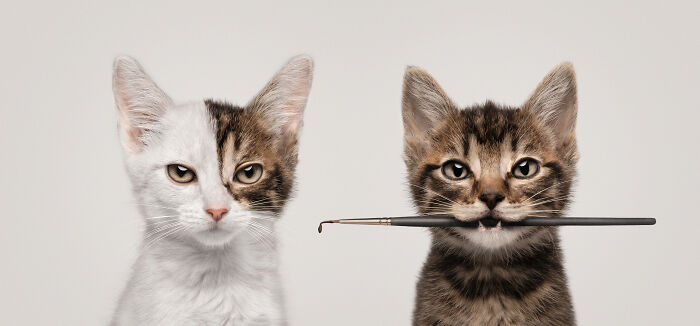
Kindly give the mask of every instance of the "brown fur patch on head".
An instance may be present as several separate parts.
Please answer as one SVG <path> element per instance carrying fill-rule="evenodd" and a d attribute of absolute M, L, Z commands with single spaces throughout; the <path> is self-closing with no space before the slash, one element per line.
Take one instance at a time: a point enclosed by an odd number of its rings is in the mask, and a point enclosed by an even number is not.
<path fill-rule="evenodd" d="M 204 101 L 214 119 L 222 181 L 230 193 L 236 200 L 250 209 L 277 213 L 281 212 L 283 206 L 291 194 L 297 162 L 297 144 L 302 122 L 303 113 L 312 82 L 313 63 L 310 57 L 302 55 L 292 58 L 281 68 L 245 108 L 211 100 Z M 237 171 L 251 164 L 259 164 L 262 168 L 262 175 L 258 181 L 247 184 L 239 181 L 236 176 Z"/>
<path fill-rule="evenodd" d="M 295 141 L 285 150 L 284 155 L 280 155 L 276 145 L 280 141 L 272 131 L 271 127 L 258 111 L 239 107 L 225 103 L 206 100 L 206 104 L 215 122 L 216 135 L 221 171 L 222 182 L 237 201 L 251 209 L 278 213 L 291 193 L 297 161 L 297 146 Z M 238 169 L 251 163 L 256 163 L 262 166 L 263 172 L 260 180 L 252 184 L 244 184 L 236 181 L 235 176 Z"/>

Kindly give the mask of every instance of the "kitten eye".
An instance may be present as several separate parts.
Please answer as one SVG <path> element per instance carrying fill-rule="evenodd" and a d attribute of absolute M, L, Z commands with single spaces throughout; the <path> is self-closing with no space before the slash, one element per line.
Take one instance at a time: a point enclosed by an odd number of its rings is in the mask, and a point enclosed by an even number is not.
<path fill-rule="evenodd" d="M 191 169 L 182 165 L 176 164 L 171 164 L 166 167 L 167 169 L 167 173 L 170 179 L 176 183 L 182 184 L 186 184 L 192 182 L 196 179 L 196 173 Z"/>
<path fill-rule="evenodd" d="M 525 158 L 517 162 L 513 167 L 511 172 L 513 176 L 520 179 L 524 179 L 531 178 L 539 172 L 539 164 L 536 160 L 529 158 Z"/>
<path fill-rule="evenodd" d="M 235 176 L 235 180 L 241 183 L 246 184 L 251 184 L 257 182 L 261 178 L 262 174 L 262 166 L 259 164 L 253 163 L 255 164 L 250 164 L 242 167 L 236 172 Z"/>
<path fill-rule="evenodd" d="M 466 178 L 470 175 L 470 171 L 467 166 L 467 165 L 457 161 L 449 161 L 444 163 L 442 167 L 442 172 L 444 176 L 451 180 L 461 180 Z"/>

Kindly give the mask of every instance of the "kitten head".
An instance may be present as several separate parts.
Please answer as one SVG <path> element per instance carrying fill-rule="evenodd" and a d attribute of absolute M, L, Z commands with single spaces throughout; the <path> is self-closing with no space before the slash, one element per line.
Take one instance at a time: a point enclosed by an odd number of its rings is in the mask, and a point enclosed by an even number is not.
<path fill-rule="evenodd" d="M 241 107 L 209 100 L 197 102 L 176 103 L 158 87 L 134 58 L 118 57 L 114 63 L 113 89 L 117 107 L 120 136 L 126 156 L 126 164 L 138 204 L 146 220 L 146 245 L 167 238 L 177 238 L 208 246 L 220 246 L 228 243 L 238 234 L 242 232 L 258 239 L 271 233 L 271 224 L 281 211 L 291 192 L 297 160 L 297 139 L 302 123 L 302 117 L 312 78 L 312 60 L 306 56 L 298 56 L 289 61 L 248 105 Z"/>
<path fill-rule="evenodd" d="M 567 206 L 577 158 L 575 123 L 577 111 L 576 86 L 573 67 L 567 63 L 557 67 L 547 75 L 524 105 L 515 108 L 500 106 L 490 102 L 459 110 L 438 84 L 426 71 L 410 66 L 405 73 L 402 108 L 405 134 L 405 160 L 408 170 L 410 188 L 415 204 L 421 213 L 427 215 L 450 215 L 465 221 L 481 221 L 478 229 L 454 228 L 433 230 L 442 240 L 460 244 L 471 243 L 482 249 L 497 249 L 532 239 L 542 229 L 524 227 L 502 228 L 499 221 L 517 221 L 529 216 L 553 217 L 560 216 Z"/>

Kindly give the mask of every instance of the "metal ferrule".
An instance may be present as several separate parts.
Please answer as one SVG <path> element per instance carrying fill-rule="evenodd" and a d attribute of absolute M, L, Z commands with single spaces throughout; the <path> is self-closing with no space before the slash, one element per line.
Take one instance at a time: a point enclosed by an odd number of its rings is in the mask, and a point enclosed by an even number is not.
<path fill-rule="evenodd" d="M 366 219 L 344 219 L 338 220 L 338 223 L 342 224 L 346 224 L 369 225 L 391 225 L 391 219 L 389 218 L 370 218 Z"/>

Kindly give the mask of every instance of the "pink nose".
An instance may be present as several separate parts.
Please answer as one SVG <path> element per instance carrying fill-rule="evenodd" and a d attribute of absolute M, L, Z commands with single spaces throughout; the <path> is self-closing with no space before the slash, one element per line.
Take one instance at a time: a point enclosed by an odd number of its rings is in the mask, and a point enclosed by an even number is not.
<path fill-rule="evenodd" d="M 228 212 L 228 210 L 224 208 L 217 208 L 215 209 L 206 209 L 205 211 L 217 222 L 222 219 L 224 215 Z"/>

